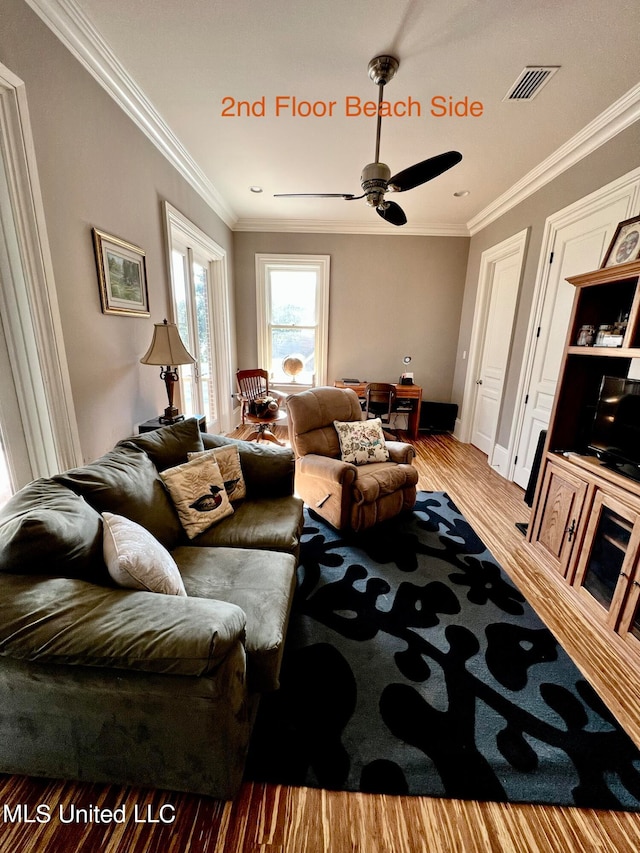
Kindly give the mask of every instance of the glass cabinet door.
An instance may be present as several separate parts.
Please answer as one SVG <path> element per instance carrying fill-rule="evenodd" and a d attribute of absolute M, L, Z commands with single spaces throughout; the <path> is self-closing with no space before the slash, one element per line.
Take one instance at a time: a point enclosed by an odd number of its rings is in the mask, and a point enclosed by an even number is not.
<path fill-rule="evenodd" d="M 628 641 L 640 648 L 640 581 L 634 580 L 632 584 L 634 588 L 630 594 L 629 606 L 626 607 L 622 622 L 619 628 L 620 633 L 626 636 Z"/>
<path fill-rule="evenodd" d="M 596 603 L 607 612 L 607 623 L 616 628 L 624 604 L 635 563 L 638 514 L 624 504 L 599 491 L 595 497 L 591 519 L 587 531 L 581 559 L 574 582 L 592 603 Z"/>

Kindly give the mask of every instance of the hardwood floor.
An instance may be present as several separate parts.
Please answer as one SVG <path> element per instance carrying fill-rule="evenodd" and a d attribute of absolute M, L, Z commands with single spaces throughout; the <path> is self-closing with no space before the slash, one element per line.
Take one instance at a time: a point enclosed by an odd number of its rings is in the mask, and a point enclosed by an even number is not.
<path fill-rule="evenodd" d="M 135 823 L 132 818 L 121 824 L 62 824 L 53 817 L 49 823 L 0 822 L 0 853 L 30 850 L 57 853 L 85 850 L 130 853 L 307 853 L 489 853 L 580 853 L 588 851 L 631 853 L 640 850 L 640 814 L 410 797 L 352 794 L 246 783 L 234 803 L 224 803 L 189 795 L 0 776 L 0 808 L 25 803 L 33 810 L 40 804 L 48 805 L 53 816 L 61 806 L 100 804 L 111 807 L 125 802 L 129 816 L 136 805 L 139 814 L 156 815 L 163 804 L 175 808 L 175 820 L 172 824 Z M 447 436 L 425 436 L 415 442 L 420 489 L 447 491 L 507 572 L 576 659 L 594 654 L 601 670 L 597 687 L 639 744 L 640 726 L 633 714 L 620 713 L 620 706 L 634 704 L 619 665 L 614 666 L 602 649 L 586 648 L 561 602 L 551 600 L 548 589 L 530 560 L 514 522 L 528 522 L 529 509 L 523 502 L 523 491 L 491 470 L 480 452 Z M 247 428 L 234 432 L 238 438 L 250 435 Z M 279 436 L 286 437 L 285 430 L 277 427 Z"/>

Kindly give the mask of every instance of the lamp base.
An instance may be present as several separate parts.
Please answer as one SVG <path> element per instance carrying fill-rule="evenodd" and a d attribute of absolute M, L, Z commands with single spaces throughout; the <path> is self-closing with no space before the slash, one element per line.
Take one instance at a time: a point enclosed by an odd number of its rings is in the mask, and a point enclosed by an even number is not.
<path fill-rule="evenodd" d="M 174 406 L 171 405 L 164 409 L 164 414 L 158 418 L 160 423 L 168 425 L 176 423 L 184 420 L 186 416 L 179 414 L 178 409 Z"/>

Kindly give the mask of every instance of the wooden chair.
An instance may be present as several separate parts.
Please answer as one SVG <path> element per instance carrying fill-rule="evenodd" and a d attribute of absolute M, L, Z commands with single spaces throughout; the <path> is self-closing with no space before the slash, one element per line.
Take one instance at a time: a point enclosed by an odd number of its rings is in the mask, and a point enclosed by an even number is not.
<path fill-rule="evenodd" d="M 282 446 L 283 442 L 279 441 L 269 428 L 273 424 L 287 416 L 286 412 L 280 407 L 284 402 L 284 397 L 278 392 L 270 391 L 267 370 L 259 369 L 237 370 L 236 377 L 238 391 L 237 395 L 242 404 L 241 417 L 243 426 L 246 422 L 256 424 L 256 434 L 251 440 L 257 441 L 266 440 Z M 259 401 L 265 398 L 273 398 L 277 405 L 262 409 Z"/>

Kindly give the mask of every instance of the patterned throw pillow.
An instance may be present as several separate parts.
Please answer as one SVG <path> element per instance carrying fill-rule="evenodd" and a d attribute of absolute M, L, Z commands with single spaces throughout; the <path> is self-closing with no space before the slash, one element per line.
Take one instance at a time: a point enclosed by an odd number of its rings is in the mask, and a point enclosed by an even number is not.
<path fill-rule="evenodd" d="M 239 450 L 236 445 L 228 445 L 200 452 L 191 452 L 187 454 L 188 460 L 198 457 L 212 456 L 220 468 L 226 491 L 230 501 L 240 500 L 246 496 L 246 487 L 242 471 Z"/>
<path fill-rule="evenodd" d="M 349 422 L 334 421 L 334 425 L 338 433 L 340 444 L 342 460 L 357 465 L 388 461 L 390 457 L 385 441 L 380 418 Z"/>
<path fill-rule="evenodd" d="M 170 595 L 187 596 L 178 567 L 172 556 L 152 534 L 140 525 L 122 516 L 106 512 L 102 514 L 103 520 L 103 553 L 109 574 L 115 583 L 124 588 L 148 591 Z"/>
<path fill-rule="evenodd" d="M 209 455 L 195 457 L 185 463 L 161 472 L 160 475 L 168 490 L 187 536 L 192 539 L 227 516 L 232 514 L 234 510 L 229 501 L 220 469 L 215 459 Z"/>

